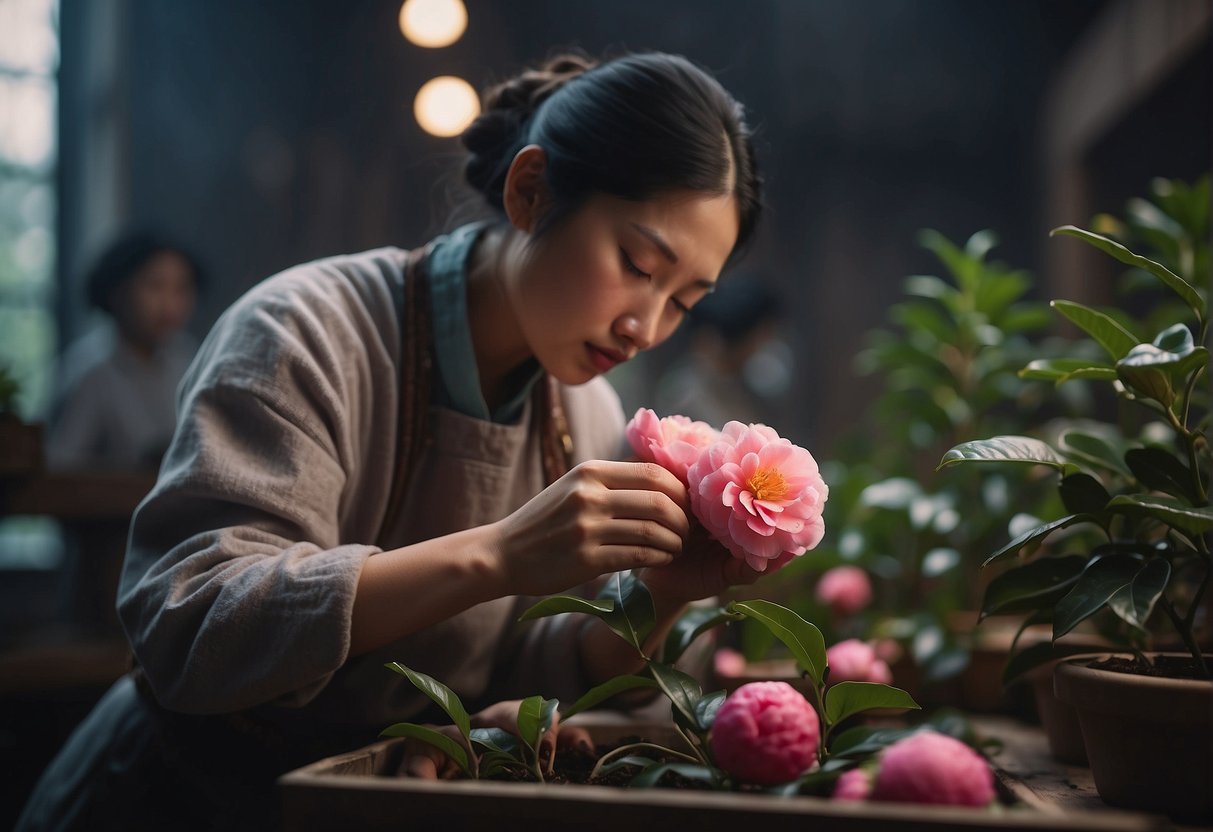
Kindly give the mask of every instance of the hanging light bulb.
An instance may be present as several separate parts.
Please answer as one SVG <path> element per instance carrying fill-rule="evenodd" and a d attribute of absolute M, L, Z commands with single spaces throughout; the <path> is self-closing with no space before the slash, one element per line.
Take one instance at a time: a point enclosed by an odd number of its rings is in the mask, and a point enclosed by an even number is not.
<path fill-rule="evenodd" d="M 448 46 L 458 40 L 466 29 L 468 18 L 467 12 L 462 0 L 406 0 L 401 7 L 399 15 L 399 26 L 404 36 L 411 42 L 419 46 L 430 48 L 436 48 Z"/>
<path fill-rule="evenodd" d="M 478 116 L 480 109 L 478 95 L 472 86 L 464 79 L 454 76 L 439 76 L 428 81 L 419 89 L 414 101 L 414 114 L 420 126 L 427 132 L 435 136 L 446 137 L 459 135 Z"/>

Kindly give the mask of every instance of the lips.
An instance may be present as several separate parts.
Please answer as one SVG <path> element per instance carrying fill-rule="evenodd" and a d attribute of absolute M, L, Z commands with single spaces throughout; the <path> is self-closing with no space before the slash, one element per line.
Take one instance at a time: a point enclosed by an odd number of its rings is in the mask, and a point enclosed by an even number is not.
<path fill-rule="evenodd" d="M 600 348 L 588 343 L 586 345 L 591 362 L 599 372 L 605 372 L 628 359 L 627 355 L 617 350 Z"/>

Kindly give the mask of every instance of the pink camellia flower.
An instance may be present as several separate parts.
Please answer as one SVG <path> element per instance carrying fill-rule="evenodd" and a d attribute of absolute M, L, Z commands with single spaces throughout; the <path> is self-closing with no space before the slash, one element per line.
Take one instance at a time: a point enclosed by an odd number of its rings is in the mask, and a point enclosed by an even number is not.
<path fill-rule="evenodd" d="M 831 646 L 826 652 L 830 683 L 845 681 L 892 684 L 892 673 L 886 662 L 879 658 L 871 645 L 858 639 L 848 639 Z"/>
<path fill-rule="evenodd" d="M 855 801 L 862 801 L 867 799 L 872 789 L 872 779 L 869 773 L 863 768 L 853 768 L 843 773 L 836 782 L 832 796 L 834 800 Z"/>
<path fill-rule="evenodd" d="M 816 587 L 816 597 L 822 603 L 828 605 L 836 615 L 845 616 L 853 615 L 863 609 L 870 603 L 872 596 L 871 584 L 866 571 L 856 566 L 844 565 L 827 570 L 818 581 Z"/>
<path fill-rule="evenodd" d="M 744 656 L 739 652 L 730 648 L 724 647 L 716 649 L 713 659 L 713 665 L 716 676 L 720 678 L 733 678 L 739 676 L 746 670 L 747 664 Z"/>
<path fill-rule="evenodd" d="M 655 462 L 678 476 L 687 485 L 687 470 L 699 457 L 701 452 L 718 439 L 720 433 L 703 421 L 693 421 L 684 416 L 676 415 L 660 418 L 650 409 L 640 408 L 626 426 L 626 435 L 630 445 L 642 461 Z"/>
<path fill-rule="evenodd" d="M 949 736 L 928 730 L 918 732 L 891 745 L 882 752 L 878 771 L 870 799 L 884 801 L 974 806 L 987 806 L 994 798 L 993 775 L 986 761 L 966 744 Z"/>
<path fill-rule="evenodd" d="M 824 535 L 823 508 L 829 493 L 812 455 L 765 425 L 727 422 L 718 440 L 709 446 L 687 470 L 692 510 L 711 535 L 756 571 L 765 571 L 769 563 L 799 555 L 816 546 Z"/>
<path fill-rule="evenodd" d="M 722 704 L 716 715 L 711 735 L 712 752 L 718 765 L 742 782 L 758 784 L 775 784 L 791 781 L 810 768 L 817 759 L 820 726 L 817 713 L 803 696 L 786 682 L 768 681 L 751 683 L 738 687 Z"/>

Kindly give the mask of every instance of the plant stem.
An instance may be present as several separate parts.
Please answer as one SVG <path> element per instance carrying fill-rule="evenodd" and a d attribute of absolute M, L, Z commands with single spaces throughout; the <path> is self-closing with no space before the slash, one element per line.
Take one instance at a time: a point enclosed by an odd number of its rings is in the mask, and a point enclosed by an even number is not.
<path fill-rule="evenodd" d="M 702 762 L 691 756 L 657 744 L 646 742 L 638 742 L 619 747 L 603 755 L 596 764 L 590 775 L 590 779 L 597 777 L 601 769 L 610 758 L 620 755 L 625 752 L 638 748 L 651 748 L 680 758 L 688 762 L 697 763 Z"/>
<path fill-rule="evenodd" d="M 1210 678 L 1209 668 L 1206 664 L 1201 650 L 1192 635 L 1190 626 L 1180 617 L 1169 600 L 1165 595 L 1159 595 L 1158 604 L 1171 620 L 1176 630 L 1193 657 L 1199 670 L 1206 679 Z"/>

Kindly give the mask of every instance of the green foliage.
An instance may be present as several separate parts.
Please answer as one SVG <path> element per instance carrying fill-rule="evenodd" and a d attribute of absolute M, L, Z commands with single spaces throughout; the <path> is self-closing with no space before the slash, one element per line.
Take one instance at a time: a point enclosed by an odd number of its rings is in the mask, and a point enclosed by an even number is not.
<path fill-rule="evenodd" d="M 20 386 L 16 378 L 7 365 L 0 365 L 0 417 L 7 416 L 15 416 L 17 412 L 17 401 L 20 391 Z"/>
<path fill-rule="evenodd" d="M 982 614 L 1008 609 L 1035 610 L 1052 621 L 1054 641 L 1104 609 L 1120 620 L 1125 641 L 1135 649 L 1152 635 L 1154 614 L 1160 610 L 1208 676 L 1194 630 L 1211 573 L 1209 534 L 1213 521 L 1208 489 L 1213 461 L 1206 432 L 1209 422 L 1209 303 L 1197 281 L 1208 279 L 1209 187 L 1207 176 L 1193 186 L 1156 180 L 1153 201 L 1131 200 L 1126 224 L 1104 217 L 1100 225 L 1116 230 L 1125 241 L 1067 225 L 1052 233 L 1079 239 L 1153 280 L 1165 296 L 1135 318 L 1122 310 L 1097 311 L 1065 300 L 1051 304 L 1104 350 L 1112 361 L 1093 364 L 1080 357 L 1031 361 L 1020 375 L 1062 386 L 1080 377 L 1110 384 L 1122 409 L 1111 424 L 1063 432 L 1056 447 L 1038 438 L 1003 436 L 960 444 L 942 456 L 941 469 L 995 461 L 1047 465 L 1059 472 L 1058 492 L 1068 515 L 1023 532 L 990 556 L 985 563 L 1018 554 L 1020 563 L 988 585 Z M 1055 531 L 1079 524 L 1092 527 L 1104 542 L 1072 551 L 1052 545 Z M 1057 657 L 1057 651 L 1031 647 L 1012 660 L 1016 675 L 1037 662 Z M 1137 254 L 1125 242 L 1143 242 L 1158 259 Z M 1128 419 L 1129 410 L 1145 419 Z"/>
<path fill-rule="evenodd" d="M 857 371 L 879 377 L 883 385 L 876 400 L 851 437 L 834 450 L 823 473 L 832 488 L 825 518 L 829 536 L 805 563 L 795 562 L 769 581 L 777 587 L 771 597 L 824 626 L 828 644 L 849 637 L 893 637 L 906 645 L 928 681 L 957 674 L 968 663 L 965 644 L 946 624 L 952 612 L 976 608 L 976 565 L 960 554 L 994 547 L 1016 513 L 1049 513 L 1057 500 L 1027 465 L 1010 471 L 991 466 L 945 477 L 932 473 L 936 461 L 946 448 L 979 436 L 1012 432 L 1022 421 L 1035 417 L 1045 401 L 1038 387 L 1016 375 L 1033 354 L 1032 338 L 1053 319 L 1046 303 L 1030 299 L 1031 275 L 992 260 L 996 235 L 981 230 L 960 246 L 929 229 L 918 240 L 940 262 L 941 274 L 906 277 L 903 300 L 890 308 L 887 325 L 868 334 L 866 349 L 857 357 Z M 875 602 L 871 611 L 848 622 L 833 620 L 804 590 L 815 574 L 841 562 L 859 564 L 874 577 Z M 760 649 L 762 634 L 751 638 L 749 626 L 746 639 Z"/>
<path fill-rule="evenodd" d="M 828 671 L 824 636 L 817 627 L 786 607 L 760 599 L 732 602 L 725 608 L 693 608 L 674 626 L 665 646 L 674 648 L 660 659 L 643 654 L 643 638 L 639 647 L 647 665 L 642 674 L 616 677 L 586 693 L 565 714 L 565 718 L 621 693 L 643 687 L 656 687 L 670 702 L 674 725 L 686 744 L 686 751 L 640 742 L 614 749 L 597 762 L 595 774 L 627 766 L 640 769 L 630 784 L 634 787 L 655 785 L 672 770 L 721 788 L 736 786 L 725 772 L 716 767 L 711 755 L 710 736 L 716 714 L 725 699 L 724 691 L 704 692 L 697 680 L 672 665 L 694 638 L 725 622 L 751 620 L 788 648 L 809 683 L 807 695 L 821 722 L 820 761 L 829 759 L 828 742 L 834 728 L 848 717 L 873 709 L 915 709 L 919 707 L 905 691 L 886 685 L 844 682 L 827 689 Z M 611 605 L 576 603 L 566 597 L 547 598 L 522 615 L 526 620 L 567 611 L 596 616 L 634 647 L 632 630 L 618 627 L 617 608 L 629 608 L 634 621 L 653 621 L 651 597 L 640 580 L 630 575 L 609 585 L 603 593 L 613 596 Z M 636 752 L 649 748 L 686 761 L 681 763 L 662 763 Z"/>

